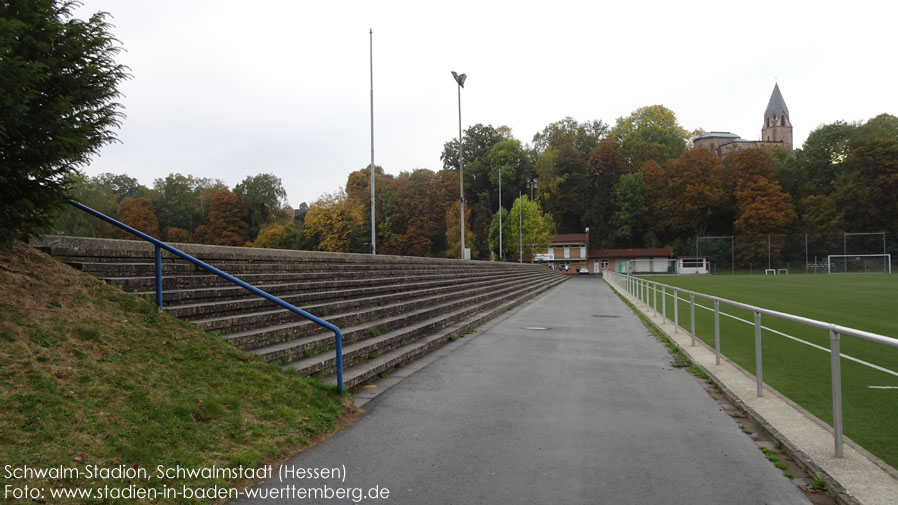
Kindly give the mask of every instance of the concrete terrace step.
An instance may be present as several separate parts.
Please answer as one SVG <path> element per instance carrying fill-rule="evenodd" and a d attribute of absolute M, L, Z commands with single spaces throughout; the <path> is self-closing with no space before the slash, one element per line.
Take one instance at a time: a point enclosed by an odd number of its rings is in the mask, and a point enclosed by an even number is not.
<path fill-rule="evenodd" d="M 329 321 L 343 330 L 345 382 L 350 387 L 437 347 L 526 300 L 568 279 L 539 265 L 386 256 L 175 244 L 178 249 Z M 226 340 L 266 361 L 281 363 L 304 374 L 321 378 L 335 372 L 334 334 L 166 251 L 162 255 L 163 302 L 170 314 L 192 321 L 207 330 L 223 333 Z M 76 268 L 141 295 L 155 295 L 154 247 L 147 242 L 73 237 L 43 237 L 32 244 Z"/>
<path fill-rule="evenodd" d="M 363 272 L 368 274 L 379 271 L 390 272 L 399 272 L 411 269 L 420 272 L 434 272 L 451 270 L 461 272 L 470 272 L 485 271 L 481 266 L 459 266 L 451 267 L 435 265 L 421 265 L 413 266 L 397 264 L 385 264 L 369 265 L 365 264 L 288 262 L 256 263 L 207 262 L 212 266 L 235 276 L 257 273 L 288 273 L 292 272 L 313 273 L 334 273 Z M 93 275 L 113 277 L 147 276 L 155 274 L 155 263 L 150 260 L 145 262 L 108 262 L 102 261 L 80 262 L 66 261 L 70 266 Z M 162 275 L 171 275 L 195 273 L 207 273 L 204 269 L 187 261 L 161 262 Z"/>
<path fill-rule="evenodd" d="M 500 291 L 505 287 L 522 282 L 521 280 L 508 280 L 498 283 L 485 283 L 471 290 L 465 285 L 451 291 L 414 297 L 378 306 L 376 297 L 364 304 L 358 303 L 346 303 L 344 312 L 323 314 L 330 305 L 322 304 L 304 307 L 306 311 L 318 316 L 339 327 L 358 324 L 399 314 L 408 313 L 432 306 L 441 307 L 453 300 L 468 298 L 487 293 Z M 286 310 L 282 309 L 240 317 L 241 321 L 237 323 L 233 322 L 234 318 L 218 318 L 199 323 L 204 328 L 225 328 L 233 331 L 223 335 L 239 348 L 248 349 L 279 342 L 318 331 L 318 326 Z"/>
<path fill-rule="evenodd" d="M 496 274 L 512 270 L 500 270 L 491 271 L 480 269 L 469 271 L 445 269 L 441 270 L 425 270 L 406 268 L 405 269 L 383 270 L 374 274 L 364 271 L 300 272 L 243 274 L 234 276 L 252 285 L 269 284 L 278 284 L 307 281 L 312 282 L 335 282 L 343 280 L 364 281 L 375 275 L 379 278 L 390 278 L 414 276 L 437 275 L 460 277 L 472 275 Z M 230 287 L 239 288 L 229 281 L 211 273 L 196 272 L 196 273 L 173 276 L 167 275 L 162 276 L 163 292 L 184 289 L 225 288 Z M 155 292 L 155 274 L 151 275 L 128 277 L 91 274 L 112 284 L 121 286 L 125 290 L 131 292 Z"/>
<path fill-rule="evenodd" d="M 346 369 L 369 361 L 408 344 L 437 334 L 449 338 L 454 332 L 460 337 L 471 328 L 466 328 L 460 333 L 457 323 L 471 319 L 475 315 L 493 317 L 517 303 L 523 298 L 550 288 L 562 280 L 552 279 L 530 284 L 502 293 L 503 296 L 480 298 L 475 303 L 459 304 L 449 311 L 424 319 L 419 318 L 414 322 L 407 322 L 395 330 L 358 340 L 345 337 L 350 331 L 344 332 L 343 361 Z M 297 370 L 301 375 L 322 374 L 331 374 L 336 372 L 336 361 L 333 351 L 333 334 L 324 339 L 328 344 L 327 349 L 317 348 L 323 352 L 310 357 L 301 357 L 292 362 L 280 357 L 278 361 L 288 363 L 287 367 Z"/>
<path fill-rule="evenodd" d="M 342 289 L 323 290 L 314 288 L 310 289 L 302 284 L 291 284 L 292 290 L 278 290 L 277 296 L 282 300 L 300 308 L 320 301 L 362 299 L 374 296 L 383 296 L 386 301 L 391 296 L 400 296 L 405 293 L 451 288 L 459 284 L 457 278 L 447 278 L 442 280 L 383 285 Z M 244 295 L 239 298 L 207 301 L 182 305 L 169 304 L 165 306 L 167 311 L 180 318 L 197 319 L 204 317 L 220 317 L 234 315 L 258 309 L 267 309 L 278 308 L 274 303 L 240 288 Z M 518 278 L 525 274 L 518 271 L 496 275 L 483 275 L 465 278 L 470 281 L 495 282 L 505 279 Z"/>
<path fill-rule="evenodd" d="M 373 378 L 381 373 L 386 372 L 415 359 L 451 341 L 456 335 L 461 337 L 488 321 L 514 308 L 518 305 L 554 287 L 566 279 L 561 279 L 547 282 L 540 287 L 510 301 L 473 313 L 464 319 L 401 347 L 397 347 L 349 368 L 345 368 L 343 378 L 345 388 L 353 388 Z M 336 375 L 331 375 L 322 380 L 331 384 L 336 384 Z"/>
<path fill-rule="evenodd" d="M 396 314 L 378 318 L 370 318 L 357 324 L 343 326 L 341 330 L 344 343 L 350 343 L 376 337 L 424 322 L 444 319 L 456 311 L 470 309 L 480 304 L 498 301 L 524 288 L 535 286 L 547 281 L 547 279 L 540 279 L 506 286 L 492 292 L 466 298 L 457 299 L 448 303 L 427 306 L 413 310 L 407 310 Z M 320 327 L 312 326 L 310 334 L 284 340 L 275 343 L 249 350 L 254 354 L 259 355 L 264 361 L 293 362 L 306 356 L 330 349 L 334 346 L 332 333 Z"/>
<path fill-rule="evenodd" d="M 341 289 L 349 290 L 354 289 L 369 289 L 387 288 L 402 284 L 426 283 L 456 280 L 460 277 L 455 274 L 436 274 L 410 275 L 400 276 L 347 279 L 334 279 L 299 282 L 264 283 L 254 285 L 258 288 L 278 297 L 282 295 L 306 291 L 323 290 L 327 291 Z M 228 283 L 226 286 L 190 289 L 171 289 L 163 291 L 163 299 L 168 310 L 180 302 L 189 301 L 200 303 L 206 301 L 224 301 L 259 297 L 241 287 Z M 500 274 L 486 272 L 475 275 L 469 275 L 468 278 L 496 277 L 508 274 Z M 152 290 L 134 292 L 139 295 L 155 296 L 155 285 L 153 280 Z"/>

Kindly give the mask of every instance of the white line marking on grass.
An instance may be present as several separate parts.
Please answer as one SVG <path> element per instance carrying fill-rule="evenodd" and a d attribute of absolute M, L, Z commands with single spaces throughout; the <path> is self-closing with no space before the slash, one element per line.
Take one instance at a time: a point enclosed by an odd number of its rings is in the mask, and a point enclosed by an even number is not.
<path fill-rule="evenodd" d="M 830 349 L 821 346 L 768 327 L 762 325 L 762 329 L 767 331 L 787 338 L 825 352 L 831 353 Z M 845 354 L 840 353 L 840 357 L 891 375 L 898 377 L 898 372 L 865 361 Z M 720 314 L 736 320 L 753 326 L 755 322 L 746 320 L 736 316 L 720 311 Z M 696 302 L 697 307 L 713 312 L 713 307 L 708 307 Z M 689 302 L 687 299 L 677 297 L 682 301 Z"/>
<path fill-rule="evenodd" d="M 868 386 L 868 388 L 873 389 L 881 389 L 885 390 L 892 389 L 898 389 L 898 386 Z"/>

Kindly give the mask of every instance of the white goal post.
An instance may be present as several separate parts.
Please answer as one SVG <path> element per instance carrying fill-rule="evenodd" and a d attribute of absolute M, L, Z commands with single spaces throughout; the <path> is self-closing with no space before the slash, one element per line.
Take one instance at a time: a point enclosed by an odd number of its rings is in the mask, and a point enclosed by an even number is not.
<path fill-rule="evenodd" d="M 843 254 L 841 255 L 827 255 L 827 273 L 859 273 L 876 272 L 891 273 L 891 254 Z"/>

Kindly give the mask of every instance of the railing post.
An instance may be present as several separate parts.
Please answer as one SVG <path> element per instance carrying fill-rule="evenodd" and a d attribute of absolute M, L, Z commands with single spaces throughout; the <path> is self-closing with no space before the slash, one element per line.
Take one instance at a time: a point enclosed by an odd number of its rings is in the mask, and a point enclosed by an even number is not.
<path fill-rule="evenodd" d="M 662 319 L 663 323 L 666 323 L 666 286 L 662 284 Z"/>
<path fill-rule="evenodd" d="M 757 397 L 763 397 L 763 387 L 762 364 L 762 351 L 761 328 L 761 313 L 755 308 L 754 315 L 755 350 L 756 368 L 756 377 Z"/>
<path fill-rule="evenodd" d="M 674 315 L 675 333 L 678 333 L 679 327 L 678 301 L 678 289 L 674 287 L 674 301 L 673 305 Z"/>
<path fill-rule="evenodd" d="M 653 309 L 653 316 L 657 317 L 657 284 L 652 284 Z"/>
<path fill-rule="evenodd" d="M 695 346 L 696 335 L 695 328 L 695 297 L 694 293 L 690 293 L 690 323 L 691 341 L 691 345 Z"/>
<path fill-rule="evenodd" d="M 337 381 L 338 391 L 340 395 L 344 394 L 343 370 L 342 333 L 338 328 L 334 327 L 335 339 L 335 348 Z"/>
<path fill-rule="evenodd" d="M 831 358 L 832 402 L 833 406 L 833 425 L 834 435 L 835 457 L 843 457 L 843 424 L 841 374 L 840 357 L 840 334 L 834 330 L 830 328 Z"/>
<path fill-rule="evenodd" d="M 155 276 L 156 288 L 156 303 L 159 311 L 162 311 L 163 307 L 163 289 L 162 284 L 161 261 L 161 249 L 159 245 L 154 245 Z"/>
<path fill-rule="evenodd" d="M 714 303 L 714 327 L 715 345 L 716 365 L 721 365 L 720 339 L 719 316 L 719 300 L 715 298 Z"/>

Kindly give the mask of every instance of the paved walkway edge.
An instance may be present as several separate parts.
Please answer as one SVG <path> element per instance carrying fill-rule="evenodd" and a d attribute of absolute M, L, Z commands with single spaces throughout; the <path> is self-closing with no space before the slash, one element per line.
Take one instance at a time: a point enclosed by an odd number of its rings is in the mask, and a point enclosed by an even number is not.
<path fill-rule="evenodd" d="M 609 286 L 631 303 L 698 365 L 702 367 L 727 396 L 775 437 L 809 473 L 819 473 L 826 481 L 831 493 L 839 503 L 850 505 L 893 505 L 898 503 L 898 476 L 879 465 L 886 465 L 845 437 L 842 458 L 835 458 L 832 428 L 765 384 L 763 398 L 757 398 L 755 377 L 723 357 L 720 366 L 716 364 L 714 350 L 699 339 L 693 347 L 688 330 L 681 328 L 676 332 L 672 321 L 664 321 L 660 312 L 653 316 L 653 309 L 606 280 Z"/>

